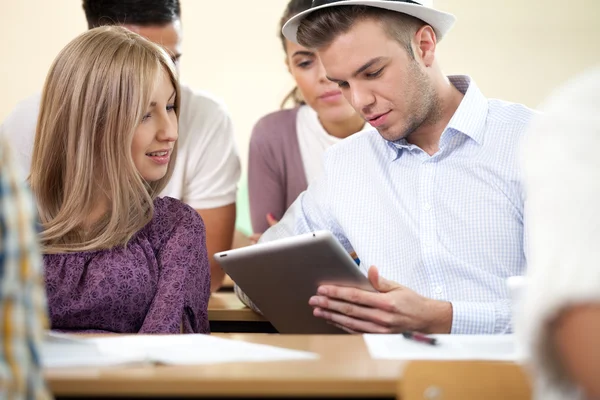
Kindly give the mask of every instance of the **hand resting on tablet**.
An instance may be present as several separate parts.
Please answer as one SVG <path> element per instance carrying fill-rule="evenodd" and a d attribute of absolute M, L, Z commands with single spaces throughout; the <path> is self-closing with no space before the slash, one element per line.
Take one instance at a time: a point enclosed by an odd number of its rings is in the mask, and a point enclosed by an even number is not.
<path fill-rule="evenodd" d="M 451 302 L 435 300 L 424 297 L 407 288 L 380 276 L 378 270 L 375 266 L 371 266 L 368 272 L 368 278 L 372 285 L 379 293 L 353 288 L 329 285 L 324 285 L 319 287 L 316 295 L 310 298 L 309 303 L 314 309 L 313 314 L 350 333 L 397 333 L 405 331 L 417 331 L 425 333 L 450 333 L 453 317 Z"/>

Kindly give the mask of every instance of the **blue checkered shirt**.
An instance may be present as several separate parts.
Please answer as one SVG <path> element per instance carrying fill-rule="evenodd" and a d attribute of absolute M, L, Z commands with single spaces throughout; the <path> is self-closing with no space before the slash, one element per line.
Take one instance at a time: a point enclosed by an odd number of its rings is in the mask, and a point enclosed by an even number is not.
<path fill-rule="evenodd" d="M 505 280 L 512 275 L 524 275 L 526 264 L 524 249 L 524 195 L 518 163 L 519 143 L 534 112 L 524 106 L 485 98 L 473 81 L 467 76 L 454 76 L 449 79 L 465 96 L 440 138 L 439 151 L 431 157 L 418 147 L 403 141 L 387 142 L 374 130 L 356 134 L 332 147 L 325 153 L 325 173 L 297 199 L 279 223 L 264 234 L 261 242 L 323 229 L 331 231 L 349 252 L 356 251 L 361 260 L 361 268 L 366 275 L 368 266 L 376 265 L 384 277 L 399 283 L 427 297 L 451 302 L 453 306 L 452 334 L 486 334 L 511 332 L 511 307 Z"/>

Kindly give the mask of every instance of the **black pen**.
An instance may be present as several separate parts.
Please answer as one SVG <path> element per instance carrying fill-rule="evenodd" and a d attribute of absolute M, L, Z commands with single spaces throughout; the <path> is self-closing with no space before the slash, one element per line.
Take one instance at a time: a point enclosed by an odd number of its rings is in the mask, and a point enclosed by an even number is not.
<path fill-rule="evenodd" d="M 419 342 L 425 343 L 431 345 L 436 345 L 437 343 L 437 339 L 429 337 L 421 333 L 408 331 L 406 331 L 401 334 L 405 337 L 405 338 Z"/>

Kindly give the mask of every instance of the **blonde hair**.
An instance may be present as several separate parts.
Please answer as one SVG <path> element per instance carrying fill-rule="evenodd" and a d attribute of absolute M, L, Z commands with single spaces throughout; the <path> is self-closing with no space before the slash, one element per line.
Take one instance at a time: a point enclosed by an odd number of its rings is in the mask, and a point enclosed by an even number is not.
<path fill-rule="evenodd" d="M 43 230 L 40 236 L 43 253 L 50 254 L 89 251 L 110 248 L 125 244 L 153 218 L 153 201 L 166 185 L 172 173 L 177 153 L 175 146 L 165 177 L 153 182 L 145 181 L 135 167 L 131 152 L 133 134 L 151 101 L 151 97 L 165 72 L 176 90 L 175 111 L 178 117 L 180 94 L 175 68 L 167 53 L 157 45 L 122 27 L 111 26 L 92 29 L 74 39 L 60 53 L 53 63 L 46 79 L 42 97 L 32 158 L 30 184 L 36 198 Z M 107 213 L 97 221 L 85 225 L 101 198 L 107 198 L 109 202 Z"/>

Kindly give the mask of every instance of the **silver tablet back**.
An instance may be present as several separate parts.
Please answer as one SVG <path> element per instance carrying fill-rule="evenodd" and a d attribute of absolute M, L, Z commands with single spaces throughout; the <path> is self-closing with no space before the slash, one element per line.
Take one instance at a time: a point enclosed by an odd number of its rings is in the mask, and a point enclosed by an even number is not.
<path fill-rule="evenodd" d="M 316 232 L 215 254 L 215 257 L 222 267 L 257 306 L 280 333 L 307 334 L 344 333 L 342 330 L 327 323 L 323 320 L 313 316 L 313 309 L 308 303 L 310 297 L 316 294 L 318 286 L 327 283 L 375 291 L 368 280 L 359 269 L 355 262 L 330 232 L 324 231 Z"/>

